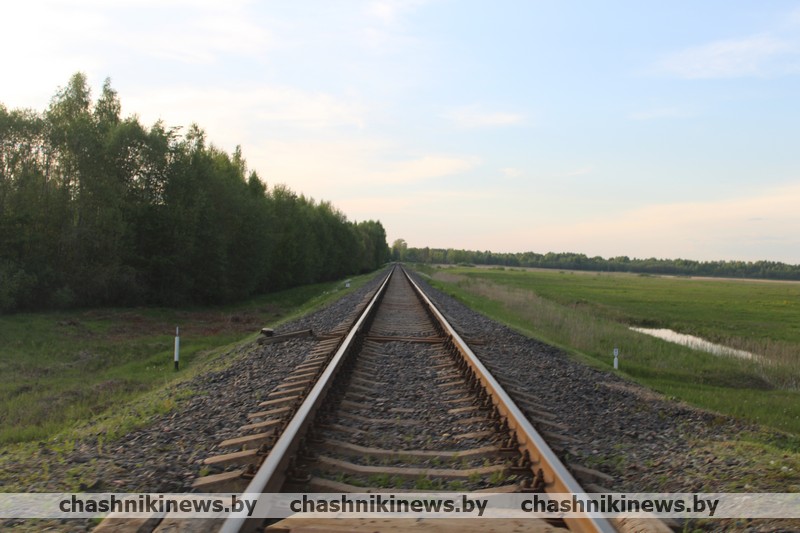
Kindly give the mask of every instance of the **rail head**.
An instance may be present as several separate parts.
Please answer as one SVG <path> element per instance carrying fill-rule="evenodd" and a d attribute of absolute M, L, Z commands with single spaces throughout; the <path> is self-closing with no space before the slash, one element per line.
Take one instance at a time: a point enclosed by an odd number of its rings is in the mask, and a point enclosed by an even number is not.
<path fill-rule="evenodd" d="M 506 418 L 509 428 L 515 432 L 521 451 L 527 452 L 530 457 L 544 473 L 549 486 L 547 492 L 560 493 L 585 494 L 584 490 L 508 394 L 447 320 L 436 306 L 406 271 L 402 271 L 451 340 L 458 351 L 475 374 L 490 397 L 501 415 Z M 564 519 L 571 529 L 578 531 L 611 533 L 617 531 L 606 518 L 586 517 Z"/>
<path fill-rule="evenodd" d="M 393 267 L 373 296 L 346 336 L 320 377 L 298 409 L 246 488 L 245 494 L 259 494 L 279 491 L 285 479 L 285 473 L 292 455 L 297 450 L 311 423 L 315 414 L 321 405 L 344 359 L 354 342 L 356 335 L 372 312 L 380 299 L 396 267 Z M 247 518 L 246 511 L 230 514 L 220 529 L 220 533 L 232 533 L 253 530 L 258 526 L 257 520 Z"/>
<path fill-rule="evenodd" d="M 585 492 L 509 396 L 413 279 L 401 267 L 401 270 L 459 352 L 487 390 L 501 415 L 505 417 L 520 443 L 520 451 L 526 451 L 542 470 L 550 483 L 549 492 L 581 494 Z M 336 375 L 360 330 L 373 312 L 397 267 L 394 267 L 386 277 L 348 333 L 317 382 L 301 405 L 245 490 L 246 494 L 278 492 L 285 479 L 285 475 L 291 456 L 298 448 Z M 574 531 L 611 533 L 616 531 L 607 520 L 602 518 L 585 517 L 565 520 Z M 219 530 L 224 533 L 231 533 L 256 530 L 260 521 L 247 518 L 245 511 L 229 515 Z"/>

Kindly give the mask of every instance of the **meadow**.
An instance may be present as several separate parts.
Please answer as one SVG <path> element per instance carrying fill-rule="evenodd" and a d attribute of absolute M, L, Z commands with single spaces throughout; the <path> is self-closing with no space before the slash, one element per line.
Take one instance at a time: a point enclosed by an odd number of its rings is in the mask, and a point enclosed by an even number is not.
<path fill-rule="evenodd" d="M 686 402 L 800 435 L 800 283 L 650 276 L 632 274 L 464 267 L 436 268 L 425 266 L 419 270 L 428 275 L 434 286 L 456 297 L 471 307 L 528 335 L 558 346 L 587 363 L 613 372 L 613 349 L 618 348 L 620 355 L 618 372 L 659 392 Z M 753 360 L 719 356 L 681 346 L 629 330 L 630 326 L 665 328 L 702 337 L 714 342 L 751 352 L 760 356 Z"/>
<path fill-rule="evenodd" d="M 129 430 L 153 414 L 172 410 L 179 400 L 172 391 L 176 382 L 186 380 L 214 366 L 233 364 L 231 360 L 220 360 L 219 356 L 238 344 L 255 338 L 263 326 L 274 327 L 315 309 L 361 286 L 374 275 L 353 277 L 349 289 L 340 281 L 303 286 L 252 299 L 233 306 L 177 309 L 153 308 L 116 309 L 92 309 L 70 312 L 17 314 L 0 316 L 0 430 L 0 445 L 44 440 L 62 432 L 73 432 L 84 423 L 102 417 L 113 416 L 114 422 L 107 428 L 110 438 Z M 175 372 L 173 359 L 175 327 L 180 326 L 180 370 Z"/>

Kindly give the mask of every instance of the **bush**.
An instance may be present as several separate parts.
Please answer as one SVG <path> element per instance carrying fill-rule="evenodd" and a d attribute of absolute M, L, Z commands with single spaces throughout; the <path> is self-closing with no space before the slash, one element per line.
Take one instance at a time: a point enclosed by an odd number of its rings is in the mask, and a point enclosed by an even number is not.
<path fill-rule="evenodd" d="M 21 303 L 27 300 L 27 297 L 36 283 L 35 276 L 30 275 L 9 262 L 0 262 L 0 312 L 8 312 L 13 311 L 19 308 Z"/>

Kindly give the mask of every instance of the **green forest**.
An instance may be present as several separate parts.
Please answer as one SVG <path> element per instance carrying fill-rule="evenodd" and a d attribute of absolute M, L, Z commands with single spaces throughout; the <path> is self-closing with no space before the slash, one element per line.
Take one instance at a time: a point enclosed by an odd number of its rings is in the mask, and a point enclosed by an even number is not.
<path fill-rule="evenodd" d="M 700 261 L 684 259 L 632 258 L 625 256 L 606 258 L 597 256 L 591 257 L 578 253 L 537 253 L 533 252 L 515 253 L 496 253 L 485 251 L 408 247 L 403 239 L 399 239 L 392 244 L 392 259 L 412 262 L 463 265 L 475 264 L 514 267 L 541 268 L 673 275 L 748 278 L 786 280 L 800 280 L 800 265 L 793 265 L 772 261 Z"/>
<path fill-rule="evenodd" d="M 100 95 L 94 102 L 85 75 L 78 72 L 56 93 L 46 111 L 10 110 L 0 103 L 0 312 L 102 306 L 215 304 L 234 301 L 253 295 L 373 270 L 386 261 L 390 254 L 383 225 L 377 221 L 351 222 L 329 202 L 317 202 L 282 185 L 267 187 L 255 171 L 249 171 L 239 146 L 231 155 L 211 145 L 200 126 L 168 127 L 160 121 L 147 128 L 135 116 L 122 118 L 119 96 L 106 78 Z"/>

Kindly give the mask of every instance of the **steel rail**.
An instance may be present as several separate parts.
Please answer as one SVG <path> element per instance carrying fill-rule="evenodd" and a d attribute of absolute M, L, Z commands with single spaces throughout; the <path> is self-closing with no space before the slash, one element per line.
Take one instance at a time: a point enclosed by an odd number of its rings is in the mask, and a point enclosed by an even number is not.
<path fill-rule="evenodd" d="M 521 453 L 526 453 L 545 473 L 548 492 L 559 493 L 586 494 L 585 492 L 509 396 L 412 278 L 401 268 L 414 290 L 484 387 L 498 411 L 507 421 L 508 426 L 516 435 Z M 253 495 L 280 491 L 293 453 L 297 450 L 324 398 L 359 332 L 375 309 L 397 267 L 395 267 L 386 277 L 345 338 L 328 365 L 298 410 L 245 490 L 244 494 Z M 612 533 L 617 530 L 605 519 L 588 517 L 563 519 L 573 531 Z M 220 529 L 221 533 L 233 533 L 256 530 L 262 520 L 248 519 L 244 510 L 228 516 Z"/>
<path fill-rule="evenodd" d="M 326 368 L 281 435 L 245 490 L 244 494 L 256 494 L 278 492 L 285 480 L 285 473 L 291 459 L 291 455 L 297 450 L 310 425 L 313 421 L 314 415 L 321 405 L 356 336 L 382 296 L 389 281 L 396 268 L 395 266 L 387 276 L 349 332 Z M 245 510 L 231 515 L 227 518 L 220 529 L 220 533 L 234 533 L 253 530 L 258 527 L 261 520 L 249 519 Z"/>
<path fill-rule="evenodd" d="M 491 398 L 500 415 L 506 419 L 510 429 L 515 432 L 520 452 L 525 453 L 544 471 L 548 492 L 557 493 L 586 494 L 585 491 L 510 397 L 428 297 L 406 271 L 402 269 L 405 275 L 442 327 Z M 575 531 L 612 533 L 617 531 L 606 518 L 585 516 L 577 518 L 563 518 L 570 528 Z"/>

